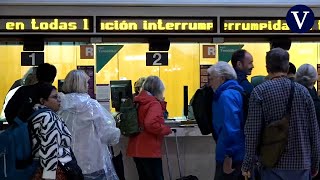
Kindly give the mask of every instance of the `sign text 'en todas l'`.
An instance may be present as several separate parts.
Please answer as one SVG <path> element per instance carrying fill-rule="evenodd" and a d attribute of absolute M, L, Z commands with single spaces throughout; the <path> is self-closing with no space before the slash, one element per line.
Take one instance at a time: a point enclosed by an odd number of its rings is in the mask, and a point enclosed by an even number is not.
<path fill-rule="evenodd" d="M 87 16 L 68 17 L 62 16 L 18 16 L 0 16 L 0 32 L 65 32 L 63 33 L 70 32 L 93 32 L 93 17 Z"/>

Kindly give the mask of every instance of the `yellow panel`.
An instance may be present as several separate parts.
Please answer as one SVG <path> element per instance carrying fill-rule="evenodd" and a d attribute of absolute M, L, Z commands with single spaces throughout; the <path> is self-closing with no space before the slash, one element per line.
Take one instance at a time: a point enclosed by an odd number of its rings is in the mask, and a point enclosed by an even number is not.
<path fill-rule="evenodd" d="M 160 70 L 160 77 L 164 83 L 166 88 L 165 93 L 165 98 L 168 103 L 167 107 L 170 117 L 179 117 L 183 116 L 183 87 L 188 85 L 188 103 L 195 92 L 200 86 L 200 82 L 199 49 L 199 44 L 171 44 L 169 52 L 169 66 L 161 67 Z"/>
<path fill-rule="evenodd" d="M 4 99 L 9 89 L 18 78 L 19 80 L 22 76 L 20 55 L 21 57 L 22 46 L 17 46 L 9 45 L 7 46 L 0 46 L 0 52 L 1 56 L 0 65 L 0 75 L 1 79 L 0 84 L 0 109 L 2 110 Z"/>
<path fill-rule="evenodd" d="M 151 66 L 146 66 L 146 51 L 147 53 L 149 47 L 148 44 L 127 44 L 119 51 L 118 55 L 119 63 L 119 79 L 130 79 L 132 80 L 132 84 L 141 77 L 145 77 L 147 76 L 154 75 L 159 76 L 159 67 Z"/>
<path fill-rule="evenodd" d="M 317 43 L 292 43 L 291 47 L 289 51 L 290 55 L 290 62 L 291 62 L 295 65 L 297 69 L 303 64 L 307 63 L 313 65 L 316 69 L 317 67 L 317 62 L 318 54 Z"/>
<path fill-rule="evenodd" d="M 96 75 L 96 84 L 109 84 L 110 82 L 110 80 L 118 80 L 119 75 L 118 60 L 118 56 L 117 54 L 99 71 Z M 94 59 L 94 64 L 96 64 L 95 61 Z M 122 51 L 121 49 L 118 53 Z M 96 46 L 95 47 L 96 49 Z"/>
<path fill-rule="evenodd" d="M 200 65 L 206 65 L 215 64 L 218 60 L 218 45 L 216 44 L 199 44 L 200 47 L 199 48 L 198 47 L 199 51 Z M 216 54 L 215 58 L 203 58 L 203 45 L 215 45 L 216 47 Z"/>
<path fill-rule="evenodd" d="M 93 65 L 95 65 L 96 61 L 95 63 L 95 58 L 93 59 L 80 59 L 80 46 L 76 46 L 76 52 L 75 50 L 76 54 L 75 53 L 76 57 L 76 62 L 77 66 Z M 96 48 L 96 46 L 93 47 Z"/>
<path fill-rule="evenodd" d="M 60 79 L 65 79 L 66 76 L 71 70 L 76 69 L 76 46 L 64 45 L 65 46 L 59 45 L 52 45 L 48 46 L 45 46 L 45 62 L 55 65 L 57 69 L 57 75 L 53 84 L 53 85 L 57 87 L 59 78 Z"/>
<path fill-rule="evenodd" d="M 290 62 L 291 62 L 295 65 L 297 69 L 304 63 L 308 63 L 316 67 L 317 61 L 317 44 L 315 43 L 292 43 L 291 47 L 289 51 L 290 57 Z M 243 48 L 250 52 L 252 54 L 254 61 L 254 68 L 252 72 L 252 75 L 248 77 L 250 81 L 252 76 L 261 75 L 267 75 L 265 59 L 266 57 L 266 52 L 270 51 L 270 47 L 269 43 L 246 43 Z"/>
<path fill-rule="evenodd" d="M 291 47 L 289 51 L 290 55 L 290 62 L 291 62 L 295 65 L 297 70 L 302 65 L 307 63 L 313 65 L 317 70 L 318 54 L 318 43 L 292 43 Z M 316 90 L 317 89 L 317 85 L 315 85 Z"/>
<path fill-rule="evenodd" d="M 244 49 L 251 53 L 253 57 L 254 68 L 252 72 L 251 76 L 248 77 L 248 80 L 251 81 L 251 77 L 258 75 L 267 75 L 266 66 L 265 60 L 266 52 L 270 50 L 270 46 L 269 43 L 245 43 L 243 49 Z"/>
<path fill-rule="evenodd" d="M 199 64 L 213 64 L 217 62 L 218 53 L 215 58 L 202 58 L 202 45 L 213 45 L 211 44 L 171 44 L 169 55 L 169 65 L 164 67 L 146 67 L 145 62 L 145 54 L 148 50 L 148 44 L 138 44 L 125 44 L 123 48 L 118 52 L 100 72 L 96 74 L 96 84 L 108 84 L 110 80 L 127 79 L 131 79 L 133 84 L 140 76 L 157 75 L 162 79 L 166 87 L 165 96 L 168 103 L 168 109 L 170 117 L 181 116 L 183 113 L 183 86 L 186 85 L 189 87 L 189 101 L 200 84 L 200 79 Z M 2 79 L 0 82 L 0 98 L 0 109 L 2 109 L 2 103 L 7 92 L 15 80 L 20 79 L 30 67 L 21 67 L 20 62 L 20 55 L 22 50 L 22 46 L 0 46 L 0 76 Z M 57 87 L 57 79 L 64 79 L 68 72 L 76 68 L 77 65 L 95 65 L 95 59 L 80 59 L 80 50 L 79 46 L 54 46 L 45 46 L 45 62 L 53 64 L 57 67 L 58 72 L 54 84 Z M 290 61 L 294 63 L 297 68 L 304 63 L 309 63 L 315 66 L 319 60 L 320 45 L 316 43 L 293 43 L 290 50 Z M 255 69 L 254 67 L 252 76 L 259 75 L 266 75 L 265 60 L 266 51 L 269 51 L 269 43 L 245 43 L 243 48 L 247 50 L 253 55 Z"/>

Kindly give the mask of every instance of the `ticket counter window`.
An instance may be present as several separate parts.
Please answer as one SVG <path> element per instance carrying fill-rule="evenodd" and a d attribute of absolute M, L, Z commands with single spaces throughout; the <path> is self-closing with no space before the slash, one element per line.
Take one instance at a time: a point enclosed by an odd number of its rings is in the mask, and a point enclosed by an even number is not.
<path fill-rule="evenodd" d="M 188 86 L 188 100 L 189 102 L 196 90 L 208 80 L 203 67 L 207 67 L 219 61 L 225 61 L 230 63 L 230 58 L 233 51 L 239 49 L 245 49 L 251 53 L 253 57 L 254 68 L 250 77 L 248 77 L 249 81 L 255 76 L 266 76 L 265 59 L 266 52 L 270 50 L 270 45 L 268 42 L 262 43 L 226 43 L 222 44 L 202 43 L 177 43 L 171 42 L 168 54 L 168 65 L 162 66 L 154 65 L 146 66 L 146 53 L 149 52 L 149 44 L 145 43 L 111 43 L 91 44 L 76 42 L 51 42 L 45 44 L 44 52 L 44 61 L 55 65 L 58 72 L 54 84 L 58 88 L 58 81 L 64 79 L 68 72 L 78 67 L 89 66 L 94 67 L 92 77 L 94 77 L 94 85 L 109 84 L 111 80 L 131 80 L 133 89 L 133 82 L 142 77 L 153 75 L 160 77 L 166 87 L 164 96 L 167 103 L 167 109 L 169 113 L 169 118 L 181 118 L 183 114 L 184 99 L 183 94 L 184 90 L 184 86 Z M 0 109 L 2 109 L 3 102 L 6 95 L 14 81 L 21 78 L 30 68 L 30 66 L 21 66 L 21 52 L 23 52 L 23 47 L 19 42 L 13 43 L 4 43 L 0 45 L 1 60 L 0 63 L 0 76 L 2 79 L 0 93 Z M 316 69 L 319 59 L 320 43 L 303 43 L 293 42 L 289 51 L 290 55 L 290 60 L 297 68 L 306 63 L 312 64 Z M 111 111 L 116 111 L 112 107 Z"/>

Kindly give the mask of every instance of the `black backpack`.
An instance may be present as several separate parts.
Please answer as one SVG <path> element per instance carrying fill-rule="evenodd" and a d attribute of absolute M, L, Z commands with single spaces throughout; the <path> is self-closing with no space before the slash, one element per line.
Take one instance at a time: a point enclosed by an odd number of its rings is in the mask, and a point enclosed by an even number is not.
<path fill-rule="evenodd" d="M 214 93 L 211 87 L 207 86 L 204 86 L 196 91 L 190 103 L 191 104 L 194 116 L 195 119 L 202 134 L 203 135 L 207 135 L 213 133 L 212 116 L 212 109 L 213 95 Z"/>
<path fill-rule="evenodd" d="M 243 103 L 243 117 L 244 121 L 243 128 L 245 124 L 245 122 L 247 119 L 248 114 L 249 102 L 250 94 L 245 91 L 242 90 L 236 86 L 230 88 L 233 89 L 237 91 L 242 95 Z"/>

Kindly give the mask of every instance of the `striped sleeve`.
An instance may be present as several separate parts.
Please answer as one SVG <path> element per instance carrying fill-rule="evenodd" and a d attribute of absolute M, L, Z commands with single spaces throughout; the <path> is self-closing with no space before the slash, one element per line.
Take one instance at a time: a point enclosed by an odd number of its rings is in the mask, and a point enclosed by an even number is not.
<path fill-rule="evenodd" d="M 40 163 L 43 168 L 43 174 L 42 178 L 47 179 L 56 179 L 56 172 L 58 160 L 58 137 L 59 133 L 57 129 L 56 127 L 55 129 L 56 123 L 56 116 L 55 116 L 50 112 L 46 112 L 47 115 L 43 117 L 41 124 L 40 136 L 41 144 L 39 152 L 40 159 Z"/>

